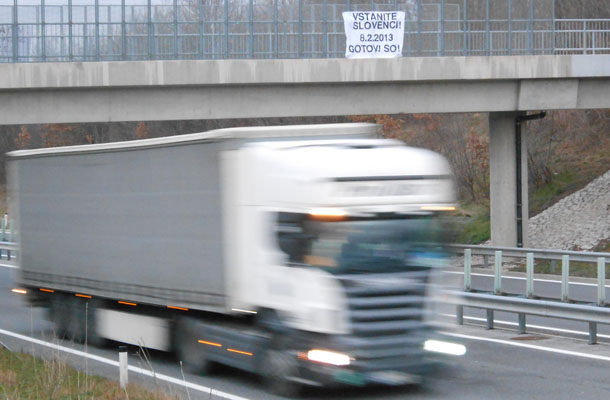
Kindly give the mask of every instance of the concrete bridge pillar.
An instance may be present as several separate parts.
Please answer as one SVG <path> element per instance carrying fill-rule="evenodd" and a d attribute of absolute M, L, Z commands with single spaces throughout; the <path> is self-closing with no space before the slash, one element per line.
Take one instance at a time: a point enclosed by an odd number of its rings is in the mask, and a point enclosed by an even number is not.
<path fill-rule="evenodd" d="M 490 160 L 490 207 L 491 229 L 491 242 L 493 246 L 503 246 L 516 247 L 518 235 L 517 230 L 518 221 L 517 208 L 517 179 L 516 140 L 517 136 L 516 119 L 520 113 L 517 112 L 489 112 L 489 121 L 490 142 L 489 146 Z M 528 247 L 528 172 L 526 134 L 522 131 L 521 144 L 521 188 L 522 239 L 523 247 Z"/>

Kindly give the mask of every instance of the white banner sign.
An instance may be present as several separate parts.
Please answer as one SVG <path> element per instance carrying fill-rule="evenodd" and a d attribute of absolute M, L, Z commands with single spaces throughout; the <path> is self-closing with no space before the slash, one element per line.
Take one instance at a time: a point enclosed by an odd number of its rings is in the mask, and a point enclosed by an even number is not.
<path fill-rule="evenodd" d="M 346 58 L 389 58 L 402 56 L 402 51 L 404 35 L 404 28 L 405 12 L 401 11 L 387 12 L 377 12 L 375 11 L 367 12 L 350 11 L 352 12 L 343 12 L 343 16 L 346 36 Z"/>

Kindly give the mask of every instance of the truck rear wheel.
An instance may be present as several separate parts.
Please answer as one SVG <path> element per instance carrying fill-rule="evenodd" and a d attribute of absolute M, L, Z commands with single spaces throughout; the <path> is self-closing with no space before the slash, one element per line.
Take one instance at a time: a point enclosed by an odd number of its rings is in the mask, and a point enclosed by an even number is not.
<path fill-rule="evenodd" d="M 67 333 L 70 316 L 70 314 L 66 307 L 66 296 L 61 294 L 56 294 L 51 300 L 49 310 L 49 316 L 52 323 L 53 321 L 55 334 L 58 338 L 64 338 L 69 334 Z"/>
<path fill-rule="evenodd" d="M 201 345 L 198 341 L 199 337 L 197 333 L 197 326 L 199 322 L 191 318 L 182 317 L 177 320 L 174 335 L 174 347 L 178 360 L 182 362 L 188 371 L 193 373 L 205 375 L 212 374 L 214 367 L 214 363 L 207 358 L 205 346 Z"/>
<path fill-rule="evenodd" d="M 95 324 L 95 301 L 81 299 L 68 295 L 57 294 L 51 302 L 51 320 L 54 322 L 57 335 L 66 339 L 82 343 L 86 342 L 94 346 L 100 346 L 104 344 L 104 340 L 96 333 Z"/>

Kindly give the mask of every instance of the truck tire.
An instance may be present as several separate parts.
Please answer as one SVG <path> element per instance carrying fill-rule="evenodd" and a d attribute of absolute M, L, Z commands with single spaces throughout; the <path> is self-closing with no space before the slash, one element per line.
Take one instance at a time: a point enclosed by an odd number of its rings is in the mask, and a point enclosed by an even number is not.
<path fill-rule="evenodd" d="M 283 322 L 276 312 L 272 310 L 265 309 L 260 311 L 257 323 L 262 329 L 269 333 L 270 339 L 262 361 L 262 372 L 267 390 L 272 393 L 282 397 L 293 398 L 297 398 L 301 396 L 303 391 L 303 386 L 294 379 L 299 377 L 299 371 L 296 354 L 291 354 L 288 342 L 291 334 L 290 330 Z"/>
<path fill-rule="evenodd" d="M 272 347 L 266 350 L 263 361 L 263 374 L 267 390 L 272 393 L 279 396 L 289 398 L 296 398 L 301 397 L 303 390 L 303 385 L 289 378 L 298 377 L 298 367 L 296 357 L 284 349 Z"/>
<path fill-rule="evenodd" d="M 56 294 L 51 300 L 49 308 L 49 316 L 50 321 L 54 324 L 54 328 L 55 334 L 58 338 L 64 338 L 69 335 L 67 331 L 70 317 L 70 313 L 66 307 L 67 296 L 60 294 Z"/>
<path fill-rule="evenodd" d="M 207 357 L 205 346 L 198 343 L 199 336 L 197 333 L 197 327 L 199 322 L 191 318 L 180 317 L 176 322 L 173 341 L 174 347 L 178 361 L 181 361 L 187 370 L 192 373 L 204 375 L 208 375 L 212 373 L 214 369 L 214 362 L 210 361 Z"/>
<path fill-rule="evenodd" d="M 57 333 L 60 337 L 80 343 L 86 343 L 95 346 L 101 347 L 106 341 L 98 335 L 95 328 L 95 313 L 97 301 L 88 299 L 82 299 L 68 295 L 59 295 L 54 297 L 51 303 L 51 317 L 55 325 Z"/>

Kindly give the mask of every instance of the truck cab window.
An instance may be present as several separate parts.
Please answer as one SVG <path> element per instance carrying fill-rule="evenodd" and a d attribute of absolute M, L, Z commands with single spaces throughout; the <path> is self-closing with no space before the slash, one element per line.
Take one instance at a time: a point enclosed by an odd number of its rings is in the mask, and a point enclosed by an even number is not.
<path fill-rule="evenodd" d="M 384 217 L 354 218 L 338 221 L 322 221 L 311 219 L 307 214 L 287 213 L 279 213 L 277 230 L 279 246 L 289 257 L 291 262 L 301 263 L 325 269 L 333 273 L 362 273 L 395 271 L 425 267 L 421 261 L 434 255 L 438 258 L 439 248 L 443 243 L 442 224 L 432 215 L 398 215 L 390 218 Z"/>

